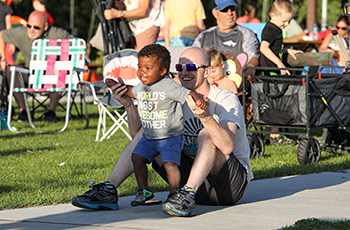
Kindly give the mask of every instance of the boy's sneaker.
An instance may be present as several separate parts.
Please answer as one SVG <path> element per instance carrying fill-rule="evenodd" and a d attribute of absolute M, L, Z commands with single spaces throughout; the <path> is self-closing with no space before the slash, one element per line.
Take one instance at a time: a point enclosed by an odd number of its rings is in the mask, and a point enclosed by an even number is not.
<path fill-rule="evenodd" d="M 136 194 L 135 199 L 131 202 L 131 206 L 136 206 L 140 205 L 145 204 L 146 201 L 151 200 L 154 196 L 154 195 L 150 190 L 142 189 L 138 189 L 137 193 Z"/>
<path fill-rule="evenodd" d="M 27 122 L 28 120 L 27 112 L 24 108 L 22 111 L 20 111 L 17 121 L 17 122 L 22 123 Z"/>
<path fill-rule="evenodd" d="M 98 209 L 106 209 L 117 210 L 119 209 L 118 200 L 118 196 L 116 188 L 111 182 L 104 182 L 106 183 L 101 183 L 96 185 L 92 185 L 90 190 L 89 190 L 82 195 L 80 196 L 76 196 L 72 198 L 72 204 L 75 206 L 83 208 Z"/>
<path fill-rule="evenodd" d="M 162 207 L 162 211 L 167 214 L 177 216 L 194 216 L 195 214 L 195 199 L 192 194 L 194 193 L 194 190 L 186 189 L 187 188 L 176 189 L 175 193 L 169 195 L 167 199 L 163 204 Z"/>

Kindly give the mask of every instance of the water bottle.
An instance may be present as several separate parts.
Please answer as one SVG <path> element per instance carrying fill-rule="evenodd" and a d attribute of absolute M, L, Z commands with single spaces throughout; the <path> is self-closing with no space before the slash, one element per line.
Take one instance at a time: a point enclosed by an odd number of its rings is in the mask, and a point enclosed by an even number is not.
<path fill-rule="evenodd" d="M 314 25 L 312 31 L 313 36 L 313 40 L 317 41 L 318 39 L 318 30 L 319 32 L 317 25 L 317 23 L 314 23 Z"/>
<path fill-rule="evenodd" d="M 7 110 L 1 109 L 0 110 L 0 128 L 1 132 L 3 130 L 8 130 L 7 123 Z"/>

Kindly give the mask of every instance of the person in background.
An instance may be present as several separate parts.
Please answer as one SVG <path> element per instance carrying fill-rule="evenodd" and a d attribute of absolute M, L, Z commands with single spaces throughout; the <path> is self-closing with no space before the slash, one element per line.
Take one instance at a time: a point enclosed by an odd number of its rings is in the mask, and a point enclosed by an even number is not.
<path fill-rule="evenodd" d="M 167 0 L 165 6 L 165 13 L 166 23 L 164 27 L 163 33 L 164 33 L 165 46 L 169 47 L 181 47 L 192 46 L 193 43 L 198 34 L 204 30 L 205 30 L 204 19 L 206 18 L 204 8 L 200 0 Z"/>
<path fill-rule="evenodd" d="M 213 16 L 216 18 L 217 26 L 214 26 L 200 33 L 194 41 L 193 46 L 202 48 L 207 47 L 212 48 L 222 53 L 230 54 L 235 56 L 243 52 L 247 53 L 248 57 L 248 61 L 247 66 L 255 67 L 259 65 L 259 42 L 253 31 L 243 26 L 237 24 L 236 21 L 237 14 L 236 10 L 238 6 L 234 0 L 215 0 L 212 12 Z M 254 75 L 255 72 L 252 68 L 246 71 L 246 75 Z"/>
<path fill-rule="evenodd" d="M 332 32 L 326 36 L 326 37 L 322 42 L 318 50 L 320 52 L 332 52 L 334 61 L 333 60 L 333 64 L 335 64 L 339 66 L 346 66 L 346 62 L 341 52 L 340 51 L 338 46 L 333 38 Z M 340 16 L 338 19 L 336 26 L 336 29 L 347 50 L 349 50 L 349 27 L 350 23 L 348 18 L 345 16 Z"/>
<path fill-rule="evenodd" d="M 116 18 L 125 18 L 129 20 L 129 26 L 136 40 L 136 44 L 135 49 L 139 51 L 145 46 L 150 44 L 154 44 L 157 40 L 160 29 L 160 26 L 164 25 L 165 23 L 164 13 L 161 0 L 124 0 L 126 10 L 120 10 L 113 8 L 104 10 L 104 15 L 107 21 Z"/>
<path fill-rule="evenodd" d="M 301 38 L 303 36 L 307 36 L 302 28 L 297 22 L 294 18 L 292 18 L 288 26 L 286 26 L 283 30 L 284 33 L 286 34 L 284 38 Z"/>
<path fill-rule="evenodd" d="M 291 55 L 296 59 L 295 54 L 303 51 L 290 49 L 287 48 L 283 49 L 283 44 L 282 31 L 289 23 L 294 13 L 294 7 L 291 1 L 287 0 L 275 0 L 270 10 L 269 14 L 271 19 L 266 25 L 262 33 L 262 40 L 260 48 L 261 53 L 260 60 L 260 65 L 263 67 L 271 67 L 286 68 L 281 59 L 282 53 L 287 53 Z M 291 140 L 286 137 L 282 135 L 276 134 L 272 134 L 268 135 L 265 135 L 266 140 L 270 140 L 271 143 L 276 144 L 290 145 L 294 145 L 297 143 L 293 140 Z M 264 75 L 283 75 L 290 74 L 288 70 L 282 70 L 278 71 L 264 71 Z M 278 128 L 266 128 L 266 131 L 278 132 Z"/>
<path fill-rule="evenodd" d="M 256 18 L 258 13 L 258 9 L 256 3 L 252 2 L 246 4 L 245 13 L 246 14 L 242 16 L 237 18 L 236 22 L 237 24 L 252 23 L 252 24 L 257 23 L 261 23 L 261 21 L 257 18 Z"/>
<path fill-rule="evenodd" d="M 5 46 L 7 42 L 14 45 L 21 51 L 23 56 L 25 60 L 25 67 L 28 69 L 31 58 L 31 49 L 33 41 L 40 38 L 55 39 L 74 38 L 74 36 L 69 34 L 68 32 L 62 29 L 48 25 L 47 16 L 44 12 L 40 11 L 34 11 L 29 15 L 27 27 L 18 27 L 7 30 L 0 31 L 0 44 L 1 66 L 2 69 L 5 70 L 7 63 L 5 52 Z M 48 110 L 45 113 L 45 120 L 48 122 L 53 122 L 57 121 L 56 113 L 55 112 L 58 102 L 60 98 L 60 94 L 53 92 L 50 95 L 50 102 Z M 20 109 L 19 116 L 17 120 L 19 122 L 25 122 L 28 120 L 27 113 L 25 109 L 24 96 L 20 93 L 14 93 L 14 97 Z M 23 75 L 24 84 L 28 84 L 28 75 Z M 19 79 L 16 77 L 15 87 L 20 87 Z M 10 83 L 11 75 L 8 70 L 7 75 L 8 84 Z"/>
<path fill-rule="evenodd" d="M 223 54 L 214 49 L 210 49 L 206 47 L 207 48 L 203 48 L 210 54 L 211 60 L 211 65 L 212 71 L 209 77 L 208 78 L 209 83 L 216 86 L 221 89 L 225 89 L 237 94 L 238 92 L 236 84 L 225 75 L 223 70 L 225 65 L 224 60 Z"/>
<path fill-rule="evenodd" d="M 32 4 L 35 11 L 40 11 L 44 12 L 47 16 L 48 23 L 49 25 L 53 25 L 54 21 L 54 20 L 50 13 L 47 11 L 46 7 L 47 1 L 45 0 L 33 0 Z"/>

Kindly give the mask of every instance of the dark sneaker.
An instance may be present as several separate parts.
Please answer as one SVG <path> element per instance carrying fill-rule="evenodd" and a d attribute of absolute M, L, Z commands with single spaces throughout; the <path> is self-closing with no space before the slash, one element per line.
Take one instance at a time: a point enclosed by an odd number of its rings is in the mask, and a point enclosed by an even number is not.
<path fill-rule="evenodd" d="M 163 203 L 162 207 L 162 211 L 167 214 L 177 216 L 194 216 L 195 214 L 195 200 L 193 196 L 194 190 L 190 191 L 188 191 L 183 188 L 175 190 L 175 193 L 169 195 L 166 201 Z"/>
<path fill-rule="evenodd" d="M 136 206 L 140 205 L 145 204 L 146 201 L 151 200 L 154 196 L 154 195 L 150 190 L 142 189 L 138 189 L 137 193 L 136 194 L 135 199 L 131 202 L 131 206 Z"/>
<path fill-rule="evenodd" d="M 58 120 L 58 119 L 54 111 L 50 110 L 49 110 L 45 112 L 45 121 L 50 122 L 57 122 Z"/>
<path fill-rule="evenodd" d="M 29 121 L 28 120 L 27 111 L 23 109 L 19 114 L 17 121 L 17 122 L 21 123 Z"/>
<path fill-rule="evenodd" d="M 97 210 L 101 209 L 105 209 L 118 210 L 119 208 L 118 201 L 118 197 L 116 188 L 112 183 L 104 182 L 106 183 L 101 183 L 96 185 L 92 185 L 90 190 L 86 192 L 82 195 L 80 196 L 76 196 L 72 198 L 72 205 L 83 208 L 95 209 Z"/>

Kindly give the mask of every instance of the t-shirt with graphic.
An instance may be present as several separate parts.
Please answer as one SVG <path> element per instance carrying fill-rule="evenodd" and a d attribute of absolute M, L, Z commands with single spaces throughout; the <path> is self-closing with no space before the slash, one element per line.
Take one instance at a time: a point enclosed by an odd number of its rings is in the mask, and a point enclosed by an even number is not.
<path fill-rule="evenodd" d="M 208 101 L 209 113 L 218 123 L 222 121 L 230 121 L 234 123 L 238 126 L 233 153 L 240 162 L 248 171 L 248 180 L 254 178 L 250 168 L 250 150 L 248 140 L 246 134 L 246 129 L 242 106 L 239 101 L 238 97 L 230 91 L 224 89 L 220 89 L 214 85 L 210 85 L 210 91 L 208 97 L 207 96 Z M 184 142 L 183 153 L 190 157 L 194 158 L 197 152 L 197 141 L 198 135 L 203 126 L 199 118 L 195 117 L 186 102 L 183 107 L 185 131 L 184 134 Z"/>
<path fill-rule="evenodd" d="M 221 32 L 217 26 L 212 27 L 200 33 L 194 41 L 193 46 L 204 48 L 206 47 L 214 49 L 222 53 L 230 54 L 235 56 L 243 52 L 247 53 L 248 57 L 248 62 L 251 58 L 255 57 L 259 58 L 259 42 L 256 36 L 253 31 L 245 27 L 237 24 L 234 28 L 227 33 Z"/>
<path fill-rule="evenodd" d="M 157 140 L 182 135 L 184 131 L 182 106 L 185 102 L 185 100 L 191 91 L 180 85 L 167 77 L 166 77 L 151 85 L 145 85 L 140 83 L 132 88 L 132 92 L 136 98 L 138 107 L 138 110 L 146 138 L 150 140 Z"/>

